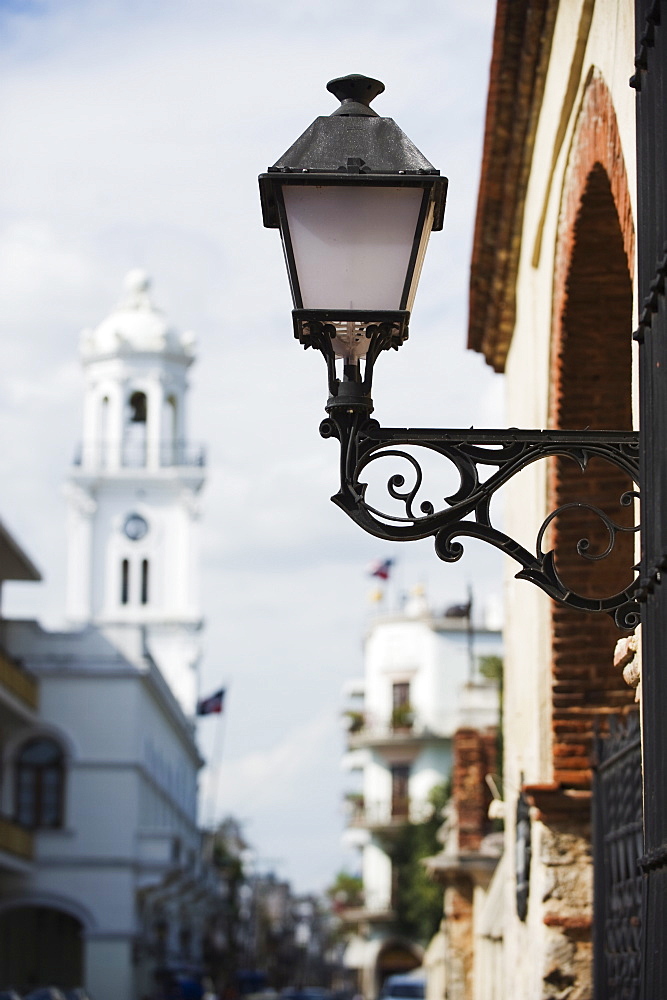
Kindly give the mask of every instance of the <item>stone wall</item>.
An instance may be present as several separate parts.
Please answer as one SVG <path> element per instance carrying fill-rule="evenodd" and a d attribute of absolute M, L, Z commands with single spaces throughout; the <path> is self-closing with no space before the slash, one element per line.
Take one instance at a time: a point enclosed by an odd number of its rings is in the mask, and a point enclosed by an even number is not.
<path fill-rule="evenodd" d="M 590 852 L 590 823 L 573 824 L 570 818 L 566 824 L 556 823 L 544 828 L 541 839 L 540 860 L 544 868 L 545 887 L 543 899 L 544 907 L 543 921 L 547 929 L 543 976 L 542 1000 L 590 1000 L 592 993 L 592 949 L 591 938 L 592 916 L 592 868 Z"/>

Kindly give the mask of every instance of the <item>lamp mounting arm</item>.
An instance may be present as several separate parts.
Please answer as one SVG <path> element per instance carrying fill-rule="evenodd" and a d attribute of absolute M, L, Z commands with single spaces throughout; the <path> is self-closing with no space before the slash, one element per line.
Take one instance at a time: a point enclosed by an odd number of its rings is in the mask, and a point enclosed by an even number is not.
<path fill-rule="evenodd" d="M 554 550 L 544 551 L 545 534 L 556 517 L 569 509 L 585 510 L 599 519 L 606 532 L 607 546 L 601 551 L 593 551 L 587 538 L 580 539 L 576 549 L 581 558 L 595 562 L 609 556 L 620 533 L 637 532 L 639 527 L 619 525 L 608 513 L 588 502 L 565 503 L 550 513 L 539 528 L 534 553 L 492 524 L 491 500 L 502 487 L 532 463 L 553 456 L 568 456 L 585 472 L 590 458 L 602 459 L 619 469 L 638 485 L 638 433 L 630 431 L 423 429 L 383 428 L 362 409 L 328 406 L 329 415 L 320 425 L 321 436 L 337 438 L 340 444 L 340 489 L 331 499 L 366 531 L 384 540 L 407 541 L 433 536 L 437 555 L 446 562 L 457 562 L 465 551 L 458 537 L 480 538 L 507 554 L 521 565 L 516 578 L 530 581 L 561 604 L 583 611 L 611 614 L 620 628 L 631 629 L 639 623 L 639 605 L 636 598 L 637 580 L 631 581 L 624 590 L 603 599 L 575 593 L 558 575 Z M 447 459 L 458 475 L 458 488 L 437 507 L 428 499 L 422 499 L 424 475 L 421 459 L 425 452 Z M 367 501 L 368 484 L 361 481 L 361 475 L 380 459 L 389 459 L 403 469 L 386 480 L 387 509 L 380 509 Z M 629 489 L 618 499 L 621 507 L 632 507 L 639 493 Z"/>

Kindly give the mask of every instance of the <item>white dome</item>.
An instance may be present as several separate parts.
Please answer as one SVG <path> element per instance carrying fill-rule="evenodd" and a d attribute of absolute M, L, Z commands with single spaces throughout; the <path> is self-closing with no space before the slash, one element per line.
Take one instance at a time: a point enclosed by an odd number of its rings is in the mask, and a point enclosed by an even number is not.
<path fill-rule="evenodd" d="M 194 336 L 189 332 L 182 334 L 169 325 L 162 311 L 155 306 L 150 296 L 151 278 L 141 269 L 130 270 L 124 280 L 125 295 L 114 311 L 94 329 L 84 331 L 81 340 L 81 352 L 85 362 L 102 357 L 132 353 L 144 353 L 167 354 L 181 358 L 188 364 L 194 355 Z"/>

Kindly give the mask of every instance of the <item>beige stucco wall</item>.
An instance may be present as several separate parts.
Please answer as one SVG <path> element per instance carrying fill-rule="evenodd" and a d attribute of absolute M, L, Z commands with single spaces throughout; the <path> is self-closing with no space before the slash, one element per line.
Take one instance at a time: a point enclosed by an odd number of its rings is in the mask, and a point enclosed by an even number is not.
<path fill-rule="evenodd" d="M 546 428 L 550 395 L 549 375 L 554 259 L 563 184 L 575 123 L 591 68 L 599 69 L 613 96 L 634 210 L 636 193 L 634 92 L 628 85 L 634 61 L 634 14 L 632 0 L 560 0 L 542 108 L 536 134 L 533 164 L 527 192 L 517 290 L 517 320 L 506 370 L 507 421 L 510 427 Z M 505 655 L 505 795 L 507 803 L 507 845 L 512 861 L 506 886 L 504 955 L 505 997 L 509 1000 L 532 1000 L 563 995 L 573 1000 L 591 995 L 582 987 L 560 994 L 543 983 L 551 960 L 568 962 L 567 955 L 558 956 L 559 943 L 553 930 L 544 925 L 545 898 L 554 890 L 548 859 L 554 848 L 552 834 L 537 822 L 533 823 L 533 856 L 529 913 L 526 923 L 518 921 L 514 899 L 514 813 L 520 784 L 551 781 L 550 644 L 550 601 L 527 582 L 513 580 L 516 565 L 508 563 L 505 590 L 506 612 Z M 533 552 L 536 534 L 546 514 L 546 463 L 538 463 L 521 475 L 507 491 L 505 515 L 508 532 Z M 578 44 L 584 53 L 580 72 L 570 80 Z"/>

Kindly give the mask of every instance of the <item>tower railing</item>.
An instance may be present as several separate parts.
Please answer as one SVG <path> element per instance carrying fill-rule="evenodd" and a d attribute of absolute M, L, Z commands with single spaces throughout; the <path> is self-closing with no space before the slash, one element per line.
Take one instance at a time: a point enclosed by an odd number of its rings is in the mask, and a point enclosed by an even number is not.
<path fill-rule="evenodd" d="M 99 469 L 169 467 L 203 467 L 207 463 L 204 445 L 195 445 L 181 441 L 163 442 L 155 447 L 149 442 L 138 444 L 134 442 L 126 443 L 108 441 L 104 442 L 79 444 L 72 463 L 78 467 L 90 467 Z"/>

